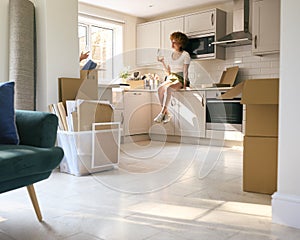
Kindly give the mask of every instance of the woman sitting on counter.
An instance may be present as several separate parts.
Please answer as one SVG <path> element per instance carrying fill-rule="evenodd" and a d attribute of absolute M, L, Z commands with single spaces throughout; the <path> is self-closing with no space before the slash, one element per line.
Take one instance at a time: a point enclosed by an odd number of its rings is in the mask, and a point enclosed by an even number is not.
<path fill-rule="evenodd" d="M 161 84 L 158 90 L 158 96 L 162 107 L 161 111 L 154 119 L 155 122 L 160 123 L 168 123 L 172 117 L 168 111 L 168 105 L 171 98 L 172 92 L 178 90 L 182 88 L 185 89 L 189 86 L 188 74 L 188 70 L 190 62 L 190 54 L 182 49 L 188 43 L 188 37 L 184 34 L 180 32 L 175 32 L 170 35 L 171 44 L 174 50 L 168 58 L 166 59 L 168 64 L 166 64 L 165 59 L 162 55 L 157 57 L 158 61 L 162 63 L 167 75 L 165 82 Z"/>

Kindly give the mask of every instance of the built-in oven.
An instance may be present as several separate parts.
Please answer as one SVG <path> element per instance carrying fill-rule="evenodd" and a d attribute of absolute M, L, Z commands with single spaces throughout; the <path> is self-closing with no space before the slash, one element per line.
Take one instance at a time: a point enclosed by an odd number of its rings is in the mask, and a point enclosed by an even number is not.
<path fill-rule="evenodd" d="M 243 106 L 240 102 L 241 98 L 236 98 L 228 100 L 223 99 L 219 99 L 215 95 L 218 95 L 222 93 L 216 94 L 209 94 L 215 96 L 215 97 L 208 95 L 206 99 L 206 129 L 209 130 L 242 131 L 243 111 Z"/>
<path fill-rule="evenodd" d="M 196 59 L 198 59 L 210 57 L 214 56 L 215 48 L 216 47 L 212 44 L 215 40 L 215 36 L 210 34 L 206 35 L 196 35 L 187 37 L 189 38 L 188 44 L 185 46 L 184 50 L 185 50 L 189 53 L 191 58 Z"/>

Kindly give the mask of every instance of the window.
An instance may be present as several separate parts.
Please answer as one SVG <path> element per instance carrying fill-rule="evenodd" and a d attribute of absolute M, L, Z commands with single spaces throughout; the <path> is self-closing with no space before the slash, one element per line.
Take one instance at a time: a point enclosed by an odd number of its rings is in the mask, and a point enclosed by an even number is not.
<path fill-rule="evenodd" d="M 93 18 L 79 17 L 78 31 L 79 39 L 79 44 L 80 52 L 90 51 L 90 59 L 97 63 L 98 75 L 98 83 L 111 83 L 114 79 L 118 77 L 117 65 L 118 66 L 123 63 L 115 62 L 121 58 L 115 58 L 122 53 L 123 39 L 123 24 L 121 23 Z M 82 67 L 87 60 L 81 62 Z"/>

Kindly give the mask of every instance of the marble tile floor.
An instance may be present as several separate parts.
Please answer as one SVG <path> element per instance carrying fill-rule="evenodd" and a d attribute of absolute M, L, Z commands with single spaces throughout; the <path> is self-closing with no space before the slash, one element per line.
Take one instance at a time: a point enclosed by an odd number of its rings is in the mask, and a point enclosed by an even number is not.
<path fill-rule="evenodd" d="M 0 240 L 50 240 L 54 239 L 65 240 L 236 240 L 244 239 L 259 240 L 300 239 L 300 230 L 271 223 L 271 196 L 262 194 L 242 192 L 242 149 L 238 147 L 228 148 L 145 141 L 122 145 L 119 167 L 112 170 L 85 176 L 79 177 L 55 171 L 50 178 L 35 185 L 37 195 L 43 216 L 44 222 L 38 222 L 25 188 L 20 189 L 6 193 L 0 194 Z"/>

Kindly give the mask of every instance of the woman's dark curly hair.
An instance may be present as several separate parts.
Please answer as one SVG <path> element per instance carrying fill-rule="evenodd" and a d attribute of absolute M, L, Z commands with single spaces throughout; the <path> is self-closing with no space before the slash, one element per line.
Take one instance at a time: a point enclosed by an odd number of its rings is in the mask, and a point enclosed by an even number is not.
<path fill-rule="evenodd" d="M 185 47 L 188 42 L 188 38 L 184 33 L 180 32 L 173 32 L 170 36 L 170 40 L 173 41 L 173 40 L 179 43 L 180 45 L 180 50 L 182 51 L 184 47 Z"/>

